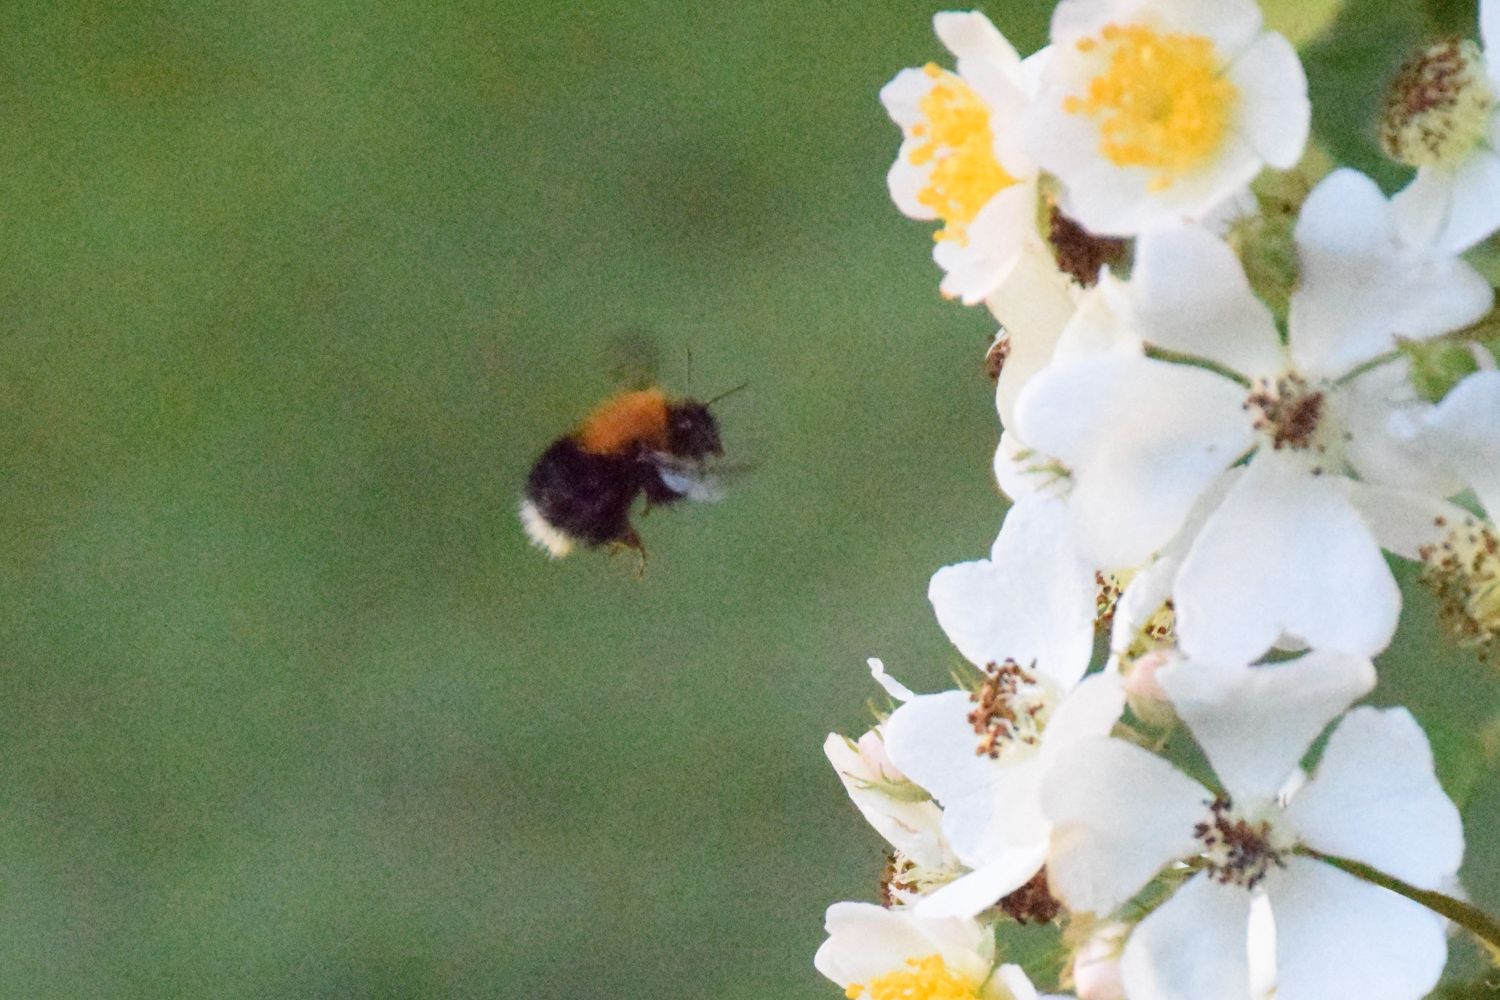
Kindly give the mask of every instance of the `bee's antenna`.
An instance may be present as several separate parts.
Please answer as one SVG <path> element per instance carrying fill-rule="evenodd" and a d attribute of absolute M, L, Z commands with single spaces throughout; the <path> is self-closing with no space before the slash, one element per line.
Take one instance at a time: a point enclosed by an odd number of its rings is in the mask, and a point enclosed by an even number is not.
<path fill-rule="evenodd" d="M 710 406 L 747 388 L 751 384 L 747 381 L 724 392 L 706 401 L 704 406 Z"/>
<path fill-rule="evenodd" d="M 692 391 L 692 384 L 693 358 L 691 346 L 686 349 L 686 375 L 685 384 L 688 394 L 691 395 Z"/>

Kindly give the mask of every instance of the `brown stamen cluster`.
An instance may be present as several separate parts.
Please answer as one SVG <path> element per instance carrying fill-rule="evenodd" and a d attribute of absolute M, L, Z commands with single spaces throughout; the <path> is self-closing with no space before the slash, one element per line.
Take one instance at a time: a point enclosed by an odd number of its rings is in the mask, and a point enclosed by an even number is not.
<path fill-rule="evenodd" d="M 1265 820 L 1255 823 L 1234 815 L 1232 803 L 1228 797 L 1221 796 L 1210 803 L 1211 818 L 1194 826 L 1194 835 L 1205 845 L 1207 866 L 1210 876 L 1222 884 L 1237 884 L 1248 890 L 1256 888 L 1273 867 L 1285 868 L 1285 863 L 1281 851 L 1274 846 L 1271 839 L 1271 824 Z"/>
<path fill-rule="evenodd" d="M 1044 867 L 1024 885 L 1002 898 L 997 905 L 1006 914 L 1019 923 L 1026 924 L 1031 922 L 1048 923 L 1054 920 L 1061 910 L 1061 903 L 1051 895 L 1048 883 L 1046 870 Z"/>
<path fill-rule="evenodd" d="M 913 873 L 916 866 L 910 859 L 896 852 L 887 852 L 886 859 L 879 881 L 877 899 L 880 905 L 888 909 L 900 905 L 903 899 L 917 892 L 919 887 Z"/>
<path fill-rule="evenodd" d="M 1044 706 L 1038 701 L 1025 703 L 1018 697 L 1023 687 L 1036 685 L 1036 678 L 1013 660 L 1008 659 L 999 664 L 991 663 L 986 666 L 986 681 L 969 697 L 977 706 L 966 717 L 980 738 L 975 753 L 997 759 L 1008 743 L 1018 742 L 1034 745 L 1039 741 L 1036 718 Z"/>
<path fill-rule="evenodd" d="M 983 364 L 985 372 L 991 382 L 997 382 L 1002 372 L 1011 350 L 1010 337 L 1008 331 L 1002 328 L 996 335 L 986 353 Z"/>
<path fill-rule="evenodd" d="M 1495 526 L 1467 517 L 1462 524 L 1455 527 L 1438 543 L 1422 547 L 1419 554 L 1424 564 L 1422 579 L 1437 598 L 1440 621 L 1460 645 L 1476 649 L 1485 662 L 1500 663 L 1500 537 Z M 1438 528 L 1448 527 L 1444 518 L 1436 521 Z"/>
<path fill-rule="evenodd" d="M 1124 655 L 1124 660 L 1133 661 L 1158 650 L 1175 646 L 1177 642 L 1175 631 L 1175 605 L 1169 597 L 1147 620 L 1138 630 Z"/>
<path fill-rule="evenodd" d="M 1382 149 L 1394 159 L 1415 166 L 1442 161 L 1455 143 L 1462 145 L 1469 137 L 1464 134 L 1474 128 L 1474 119 L 1487 113 L 1495 100 L 1482 80 L 1482 56 L 1472 42 L 1455 37 L 1431 45 L 1402 64 L 1387 94 L 1386 109 L 1379 132 Z"/>
<path fill-rule="evenodd" d="M 1123 593 L 1124 585 L 1116 574 L 1097 571 L 1095 575 L 1096 599 L 1095 628 L 1099 631 L 1108 629 L 1113 619 L 1119 600 Z"/>
<path fill-rule="evenodd" d="M 1312 389 L 1304 379 L 1294 374 L 1287 374 L 1273 381 L 1269 379 L 1258 379 L 1242 407 L 1253 414 L 1253 424 L 1256 430 L 1269 436 L 1273 449 L 1280 450 L 1287 448 L 1304 450 L 1315 446 L 1317 433 L 1325 408 L 1325 396 L 1321 391 Z"/>
<path fill-rule="evenodd" d="M 1061 212 L 1055 204 L 1050 206 L 1048 222 L 1050 243 L 1058 268 L 1087 288 L 1097 283 L 1100 272 L 1105 265 L 1118 265 L 1125 260 L 1128 243 L 1122 239 L 1097 236 Z"/>

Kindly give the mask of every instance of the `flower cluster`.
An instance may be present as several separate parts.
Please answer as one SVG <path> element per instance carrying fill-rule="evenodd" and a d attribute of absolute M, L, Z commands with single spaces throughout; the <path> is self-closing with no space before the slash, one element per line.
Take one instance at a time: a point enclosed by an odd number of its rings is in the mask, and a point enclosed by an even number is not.
<path fill-rule="evenodd" d="M 1500 32 L 1500 0 L 1483 0 L 1478 44 L 1450 39 L 1417 53 L 1391 84 L 1380 144 L 1415 175 L 1395 196 L 1310 149 L 1308 85 L 1294 45 L 1266 27 L 1254 0 L 1060 0 L 1046 47 L 1024 59 L 981 13 L 938 13 L 933 26 L 955 62 L 900 71 L 880 95 L 904 138 L 887 180 L 903 213 L 939 223 L 934 249 L 943 295 L 989 309 L 1001 327 L 988 355 L 1000 421 L 994 476 L 1010 503 L 988 558 L 938 569 L 928 591 L 938 623 L 967 663 L 953 690 L 918 695 L 869 661 L 893 706 L 857 741 L 831 735 L 824 749 L 858 809 L 891 847 L 874 902 L 834 904 L 815 966 L 854 999 L 1031 1000 L 1038 992 L 1007 946 L 1007 927 L 1059 924 L 1065 957 L 1049 977 L 1085 1000 L 1372 997 L 1415 1000 L 1435 988 L 1447 962 L 1450 920 L 1488 940 L 1499 925 L 1457 897 L 1464 842 L 1459 812 L 1439 784 L 1425 733 L 1406 709 L 1361 706 L 1401 620 L 1402 594 L 1387 559 L 1418 561 L 1454 639 L 1492 658 L 1500 648 L 1500 321 L 1491 284 L 1460 255 L 1500 228 L 1500 74 L 1486 54 Z"/>

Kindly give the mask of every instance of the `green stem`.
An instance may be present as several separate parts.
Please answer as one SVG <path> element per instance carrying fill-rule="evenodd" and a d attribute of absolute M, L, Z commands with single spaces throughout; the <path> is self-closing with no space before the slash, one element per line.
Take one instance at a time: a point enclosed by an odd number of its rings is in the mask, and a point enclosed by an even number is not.
<path fill-rule="evenodd" d="M 1486 945 L 1493 955 L 1500 956 L 1500 921 L 1471 904 L 1439 892 L 1421 889 L 1359 862 L 1323 854 L 1305 847 L 1299 847 L 1296 853 L 1325 862 L 1361 879 L 1389 890 L 1414 901 L 1443 916 L 1464 928 Z"/>
<path fill-rule="evenodd" d="M 1209 360 L 1197 356 L 1171 350 L 1152 345 L 1145 345 L 1145 355 L 1150 358 L 1199 368 L 1212 372 L 1248 388 L 1251 384 L 1250 380 L 1241 374 Z"/>
<path fill-rule="evenodd" d="M 1367 372 L 1373 369 L 1401 358 L 1402 353 L 1399 349 L 1379 356 L 1361 364 L 1336 380 L 1335 384 L 1342 386 L 1356 379 Z"/>

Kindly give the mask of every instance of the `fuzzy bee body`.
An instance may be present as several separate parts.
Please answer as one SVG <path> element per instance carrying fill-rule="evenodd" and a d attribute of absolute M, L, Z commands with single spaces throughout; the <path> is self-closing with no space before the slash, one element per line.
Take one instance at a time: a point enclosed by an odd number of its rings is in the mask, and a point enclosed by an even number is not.
<path fill-rule="evenodd" d="M 636 550 L 644 559 L 644 547 L 631 522 L 631 509 L 637 497 L 644 495 L 648 505 L 668 505 L 683 499 L 706 500 L 718 498 L 709 463 L 723 454 L 717 424 L 706 403 L 690 399 L 671 400 L 658 388 L 625 393 L 606 400 L 575 430 L 553 442 L 534 463 L 525 487 L 519 516 L 530 541 L 556 559 L 566 555 L 578 546 L 616 545 Z"/>

